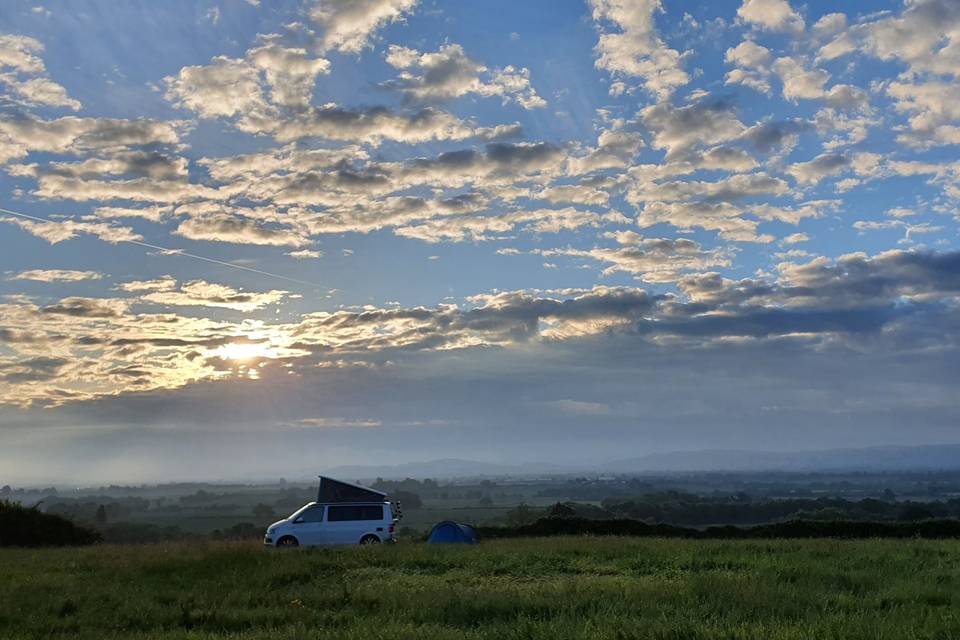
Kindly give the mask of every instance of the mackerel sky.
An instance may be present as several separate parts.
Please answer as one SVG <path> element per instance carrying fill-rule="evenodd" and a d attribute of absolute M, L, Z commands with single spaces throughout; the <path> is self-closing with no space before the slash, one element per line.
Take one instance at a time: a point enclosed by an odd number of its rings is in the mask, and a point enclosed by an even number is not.
<path fill-rule="evenodd" d="M 788 450 L 960 441 L 958 200 L 960 196 L 960 3 L 954 0 L 844 2 L 615 0 L 439 2 L 434 0 L 101 2 L 8 2 L 0 10 L 0 481 L 77 482 L 310 475 L 332 465 L 393 463 L 449 457 L 516 463 L 597 464 L 659 451 L 712 448 Z"/>

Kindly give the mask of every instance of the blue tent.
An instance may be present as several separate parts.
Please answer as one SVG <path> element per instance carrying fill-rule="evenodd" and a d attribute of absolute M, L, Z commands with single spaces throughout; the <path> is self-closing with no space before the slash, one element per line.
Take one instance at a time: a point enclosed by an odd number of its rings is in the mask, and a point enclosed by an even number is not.
<path fill-rule="evenodd" d="M 427 541 L 428 543 L 451 544 L 477 544 L 481 540 L 472 526 L 451 521 L 443 521 L 434 525 Z"/>

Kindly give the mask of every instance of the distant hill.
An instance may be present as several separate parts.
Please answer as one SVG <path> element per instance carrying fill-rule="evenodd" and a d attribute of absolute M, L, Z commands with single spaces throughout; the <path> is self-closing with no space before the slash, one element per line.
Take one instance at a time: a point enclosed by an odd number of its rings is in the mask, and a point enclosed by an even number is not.
<path fill-rule="evenodd" d="M 915 471 L 960 470 L 960 444 L 914 446 L 884 446 L 799 452 L 785 452 L 734 450 L 709 450 L 656 453 L 594 465 L 570 465 L 547 463 L 533 463 L 513 465 L 491 463 L 461 459 L 445 459 L 389 465 L 350 465 L 325 469 L 323 473 L 334 477 L 354 479 L 452 478 L 512 476 L 576 473 L 618 473 L 720 471 L 756 472 L 765 471 L 805 472 L 850 471 Z"/>
<path fill-rule="evenodd" d="M 324 474 L 340 478 L 371 479 L 379 477 L 386 479 L 422 478 L 492 477 L 548 473 L 562 473 L 567 469 L 561 466 L 538 463 L 527 465 L 506 465 L 459 459 L 441 459 L 431 461 L 406 463 L 394 465 L 350 465 L 324 469 Z"/>
<path fill-rule="evenodd" d="M 917 446 L 885 446 L 800 452 L 781 452 L 734 450 L 709 450 L 650 454 L 636 458 L 612 462 L 604 470 L 612 472 L 727 471 L 912 471 L 953 470 L 960 469 L 960 444 Z"/>

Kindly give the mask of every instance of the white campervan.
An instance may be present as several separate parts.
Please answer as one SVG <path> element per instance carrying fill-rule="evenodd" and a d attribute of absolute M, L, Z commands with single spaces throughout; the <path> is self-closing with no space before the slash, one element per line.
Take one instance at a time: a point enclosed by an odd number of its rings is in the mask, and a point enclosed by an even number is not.
<path fill-rule="evenodd" d="M 271 547 L 285 547 L 331 545 L 374 544 L 394 541 L 394 530 L 401 516 L 398 505 L 386 500 L 386 494 L 364 487 L 322 477 L 317 502 L 308 503 L 288 517 L 269 526 L 264 539 L 264 545 Z"/>

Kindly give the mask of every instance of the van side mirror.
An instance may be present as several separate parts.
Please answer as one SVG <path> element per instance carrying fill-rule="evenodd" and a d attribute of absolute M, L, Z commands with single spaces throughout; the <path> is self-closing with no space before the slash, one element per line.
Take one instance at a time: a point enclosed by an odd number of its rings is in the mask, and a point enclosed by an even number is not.
<path fill-rule="evenodd" d="M 295 524 L 299 524 L 304 522 L 303 517 L 298 517 L 292 522 Z"/>

